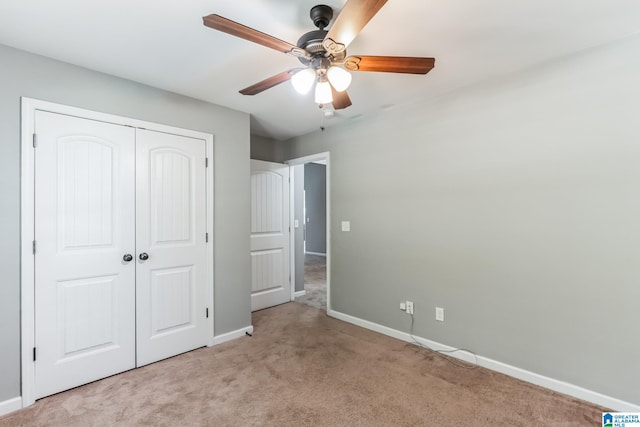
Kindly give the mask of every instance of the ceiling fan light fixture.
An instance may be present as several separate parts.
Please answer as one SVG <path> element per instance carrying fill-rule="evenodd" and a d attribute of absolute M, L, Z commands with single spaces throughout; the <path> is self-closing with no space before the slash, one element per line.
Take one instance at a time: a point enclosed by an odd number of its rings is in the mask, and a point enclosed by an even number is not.
<path fill-rule="evenodd" d="M 341 92 L 345 91 L 349 86 L 351 82 L 352 78 L 351 74 L 347 71 L 337 66 L 331 66 L 327 72 L 327 76 L 329 81 L 336 91 Z"/>
<path fill-rule="evenodd" d="M 306 68 L 294 74 L 291 78 L 291 81 L 294 88 L 297 92 L 303 95 L 308 93 L 311 89 L 316 79 L 316 71 L 310 68 Z"/>
<path fill-rule="evenodd" d="M 325 79 L 317 81 L 319 82 L 316 84 L 315 97 L 315 102 L 322 105 L 329 104 L 333 102 L 333 98 L 330 83 Z"/>
<path fill-rule="evenodd" d="M 344 6 L 334 21 L 332 7 L 325 5 L 314 6 L 310 12 L 310 17 L 318 29 L 307 32 L 300 37 L 295 45 L 219 15 L 213 14 L 203 17 L 204 25 L 213 29 L 298 58 L 305 67 L 291 69 L 277 74 L 239 91 L 242 95 L 255 95 L 282 83 L 290 79 L 296 91 L 303 95 L 309 93 L 315 84 L 315 101 L 322 108 L 331 103 L 334 110 L 341 110 L 351 106 L 352 102 L 346 90 L 350 85 L 352 77 L 349 71 L 379 72 L 407 74 L 426 74 L 434 68 L 435 58 L 417 57 L 360 55 L 347 57 L 346 49 L 354 39 L 374 16 L 378 13 L 388 0 L 342 0 Z M 332 22 L 330 30 L 324 29 Z"/>

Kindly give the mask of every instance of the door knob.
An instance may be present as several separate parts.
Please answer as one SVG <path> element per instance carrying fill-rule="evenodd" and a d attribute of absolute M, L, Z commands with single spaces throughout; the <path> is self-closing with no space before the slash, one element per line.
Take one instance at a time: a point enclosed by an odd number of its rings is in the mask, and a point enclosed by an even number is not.
<path fill-rule="evenodd" d="M 146 252 L 142 252 L 141 254 L 140 252 L 139 259 L 143 261 L 148 260 L 149 256 Z"/>
<path fill-rule="evenodd" d="M 131 254 L 125 254 L 123 257 L 123 261 L 128 262 L 132 261 L 133 257 Z"/>

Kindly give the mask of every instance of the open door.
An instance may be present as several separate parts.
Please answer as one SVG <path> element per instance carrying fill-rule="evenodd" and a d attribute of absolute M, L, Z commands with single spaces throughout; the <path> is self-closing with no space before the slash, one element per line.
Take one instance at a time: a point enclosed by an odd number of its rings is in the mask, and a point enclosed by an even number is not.
<path fill-rule="evenodd" d="M 251 239 L 252 283 L 251 299 L 252 311 L 258 310 L 284 303 L 291 300 L 290 254 L 289 169 L 288 165 L 255 160 L 251 160 Z"/>

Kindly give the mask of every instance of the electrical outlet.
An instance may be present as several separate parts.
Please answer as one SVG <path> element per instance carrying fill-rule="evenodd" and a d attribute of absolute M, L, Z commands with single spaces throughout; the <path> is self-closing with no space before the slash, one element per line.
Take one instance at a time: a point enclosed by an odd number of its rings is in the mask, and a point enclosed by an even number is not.
<path fill-rule="evenodd" d="M 436 307 L 435 312 L 436 320 L 444 322 L 444 308 L 438 307 Z"/>
<path fill-rule="evenodd" d="M 414 313 L 414 303 L 411 301 L 406 301 L 406 310 L 407 314 L 413 315 Z"/>

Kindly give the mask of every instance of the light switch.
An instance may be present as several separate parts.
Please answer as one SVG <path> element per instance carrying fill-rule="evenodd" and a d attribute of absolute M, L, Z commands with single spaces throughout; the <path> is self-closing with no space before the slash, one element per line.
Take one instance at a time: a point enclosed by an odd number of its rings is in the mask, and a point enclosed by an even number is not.
<path fill-rule="evenodd" d="M 342 231 L 345 232 L 349 232 L 350 230 L 350 221 L 342 221 L 341 225 L 342 227 Z"/>
<path fill-rule="evenodd" d="M 296 219 L 294 221 L 294 228 L 299 228 L 299 221 L 300 220 Z"/>

